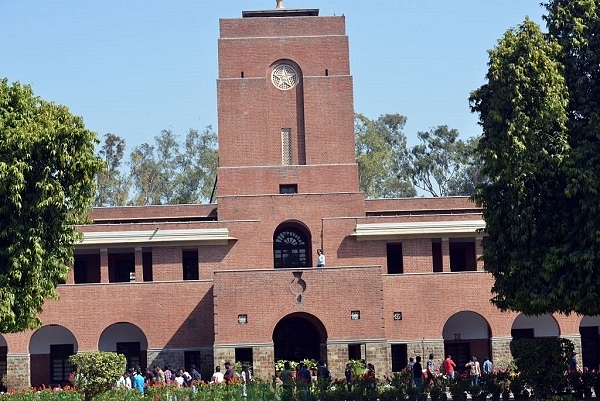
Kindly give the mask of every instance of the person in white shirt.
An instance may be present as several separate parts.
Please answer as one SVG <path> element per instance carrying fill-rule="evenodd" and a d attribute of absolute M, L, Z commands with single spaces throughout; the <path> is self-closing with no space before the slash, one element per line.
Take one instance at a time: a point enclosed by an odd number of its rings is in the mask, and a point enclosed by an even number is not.
<path fill-rule="evenodd" d="M 116 384 L 117 389 L 118 388 L 131 389 L 132 387 L 132 383 L 130 378 L 128 372 L 125 372 L 119 379 Z"/>
<path fill-rule="evenodd" d="M 183 387 L 184 385 L 184 379 L 181 373 L 179 372 L 177 372 L 174 380 L 175 384 L 179 387 Z"/>
<path fill-rule="evenodd" d="M 324 267 L 325 265 L 325 256 L 323 253 L 322 249 L 317 249 L 317 256 L 318 254 L 317 263 L 317 267 Z"/>
<path fill-rule="evenodd" d="M 224 375 L 221 371 L 220 366 L 215 367 L 215 371 L 212 376 L 210 382 L 212 384 L 218 384 L 223 382 L 224 380 Z"/>

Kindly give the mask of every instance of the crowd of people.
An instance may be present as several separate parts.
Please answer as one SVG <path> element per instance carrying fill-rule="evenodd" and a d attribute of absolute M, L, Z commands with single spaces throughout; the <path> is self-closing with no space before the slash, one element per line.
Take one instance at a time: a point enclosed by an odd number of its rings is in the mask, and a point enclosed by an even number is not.
<path fill-rule="evenodd" d="M 457 367 L 456 363 L 452 359 L 451 355 L 447 355 L 439 367 L 436 367 L 434 354 L 430 354 L 424 369 L 421 362 L 422 360 L 421 356 L 410 357 L 409 362 L 405 370 L 411 374 L 411 383 L 418 388 L 423 388 L 424 386 L 433 382 L 435 376 L 442 375 L 449 386 L 455 379 L 455 374 Z M 474 355 L 464 366 L 468 371 L 471 381 L 471 385 L 476 385 L 480 384 L 481 380 L 485 380 L 485 376 L 491 374 L 493 370 L 493 364 L 487 356 L 481 366 L 478 360 Z"/>
<path fill-rule="evenodd" d="M 158 385 L 173 384 L 179 387 L 187 387 L 192 388 L 197 384 L 202 382 L 202 377 L 195 365 L 191 365 L 189 371 L 183 367 L 177 369 L 173 369 L 168 365 L 164 365 L 161 369 L 160 365 L 155 365 L 151 368 L 147 368 L 144 372 L 141 367 L 137 366 L 129 369 L 123 373 L 116 383 L 116 388 L 131 389 L 144 393 L 149 386 Z M 216 366 L 215 371 L 208 382 L 210 384 L 218 384 L 222 383 L 229 384 L 236 378 L 236 374 L 230 362 L 225 362 L 225 372 L 221 372 L 221 366 Z M 252 380 L 251 373 L 248 366 L 244 364 L 240 377 L 242 381 L 244 395 L 246 392 L 246 383 Z"/>

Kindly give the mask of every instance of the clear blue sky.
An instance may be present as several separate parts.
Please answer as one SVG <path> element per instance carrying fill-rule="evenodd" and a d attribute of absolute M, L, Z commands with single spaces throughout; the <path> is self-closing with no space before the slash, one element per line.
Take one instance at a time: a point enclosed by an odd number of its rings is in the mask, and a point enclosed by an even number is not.
<path fill-rule="evenodd" d="M 82 116 L 87 127 L 102 136 L 109 132 L 126 139 L 128 153 L 138 144 L 149 142 L 163 129 L 169 128 L 182 137 L 189 128 L 201 129 L 217 123 L 216 96 L 218 22 L 220 18 L 239 18 L 243 10 L 261 10 L 275 8 L 275 0 L 106 0 L 98 1 L 66 0 L 0 0 L 0 77 L 32 85 L 36 95 L 69 107 L 72 113 Z M 285 8 L 319 8 L 321 16 L 345 14 L 354 83 L 355 110 L 373 119 L 384 113 L 400 113 L 409 118 L 405 129 L 410 145 L 416 144 L 416 133 L 443 124 L 458 129 L 464 138 L 480 135 L 476 115 L 470 113 L 467 100 L 470 92 L 484 83 L 488 57 L 487 53 L 508 28 L 515 27 L 527 16 L 540 24 L 544 11 L 539 5 L 539 0 L 284 0 Z"/>

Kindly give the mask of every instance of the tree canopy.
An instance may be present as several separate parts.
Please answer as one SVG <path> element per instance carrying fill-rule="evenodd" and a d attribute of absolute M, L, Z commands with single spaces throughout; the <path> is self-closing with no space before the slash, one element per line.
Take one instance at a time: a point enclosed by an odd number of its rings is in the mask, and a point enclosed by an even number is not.
<path fill-rule="evenodd" d="M 442 196 L 473 195 L 475 186 L 480 180 L 480 166 L 474 152 L 478 140 L 474 138 L 464 141 L 460 139 L 458 130 L 443 125 L 425 132 L 418 132 L 417 135 L 421 143 L 413 147 L 410 151 L 409 161 L 407 165 L 407 173 L 414 185 L 435 197 Z"/>
<path fill-rule="evenodd" d="M 72 115 L 66 107 L 42 100 L 34 95 L 31 87 L 17 83 L 9 85 L 7 79 L 1 79 L 0 84 L 0 195 L 2 199 L 0 203 L 0 333 L 15 332 L 40 326 L 41 322 L 38 316 L 46 299 L 57 297 L 56 287 L 58 283 L 65 280 L 73 258 L 73 245 L 80 237 L 74 225 L 84 222 L 95 193 L 95 177 L 102 167 L 102 161 L 94 155 L 94 147 L 98 140 L 95 133 L 86 129 L 81 118 Z"/>
<path fill-rule="evenodd" d="M 210 200 L 216 180 L 217 160 L 217 135 L 209 125 L 202 131 L 190 129 L 182 144 L 178 135 L 170 130 L 163 130 L 154 139 L 154 144 L 144 143 L 134 148 L 128 161 L 124 161 L 125 149 L 125 140 L 116 135 L 107 134 L 98 154 L 105 162 L 107 168 L 97 175 L 98 187 L 94 205 L 99 206 L 151 205 L 197 203 Z M 124 165 L 130 169 L 123 171 Z"/>
<path fill-rule="evenodd" d="M 472 110 L 478 113 L 483 132 L 477 151 L 483 162 L 482 172 L 487 182 L 478 186 L 474 199 L 483 206 L 487 235 L 483 241 L 483 256 L 486 268 L 495 278 L 492 302 L 502 310 L 520 311 L 532 315 L 557 312 L 596 315 L 600 313 L 600 213 L 598 198 L 600 187 L 600 56 L 600 2 L 596 0 L 556 0 L 545 4 L 548 33 L 543 33 L 538 25 L 528 20 L 518 27 L 507 31 L 496 47 L 489 52 L 487 83 L 472 93 L 470 99 Z"/>
<path fill-rule="evenodd" d="M 416 196 L 416 191 L 411 182 L 406 169 L 408 154 L 405 135 L 402 130 L 406 122 L 406 117 L 398 114 L 388 114 L 382 115 L 376 120 L 371 120 L 361 114 L 355 114 L 356 157 L 359 168 L 359 186 L 367 198 L 396 197 L 409 197 Z"/>

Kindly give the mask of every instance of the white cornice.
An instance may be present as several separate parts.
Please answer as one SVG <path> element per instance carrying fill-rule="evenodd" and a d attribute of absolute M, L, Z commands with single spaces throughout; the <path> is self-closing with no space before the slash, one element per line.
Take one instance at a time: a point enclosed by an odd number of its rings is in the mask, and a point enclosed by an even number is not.
<path fill-rule="evenodd" d="M 121 245 L 129 245 L 134 244 L 145 245 L 175 243 L 202 243 L 202 245 L 222 245 L 227 244 L 229 240 L 236 239 L 229 236 L 228 228 L 196 229 L 166 230 L 156 228 L 155 230 L 133 231 L 83 232 L 84 237 L 83 241 L 76 246 Z"/>
<path fill-rule="evenodd" d="M 463 220 L 461 221 L 433 221 L 421 222 L 399 223 L 386 223 L 356 224 L 355 232 L 350 235 L 355 237 L 358 241 L 382 239 L 407 238 L 414 237 L 449 237 L 482 236 L 481 230 L 485 228 L 485 220 Z"/>

